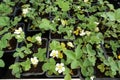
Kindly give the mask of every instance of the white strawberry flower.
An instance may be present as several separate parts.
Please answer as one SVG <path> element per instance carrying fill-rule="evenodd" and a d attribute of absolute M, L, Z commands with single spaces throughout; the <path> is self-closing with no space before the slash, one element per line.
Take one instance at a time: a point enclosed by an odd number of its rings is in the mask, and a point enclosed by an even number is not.
<path fill-rule="evenodd" d="M 33 67 L 36 67 L 39 61 L 37 58 L 38 57 L 34 57 L 30 59 L 32 64 L 35 66 Z"/>
<path fill-rule="evenodd" d="M 90 78 L 91 80 L 95 80 L 93 79 L 96 77 L 92 76 Z"/>
<path fill-rule="evenodd" d="M 19 28 L 14 31 L 15 36 L 14 34 L 15 38 L 19 41 L 17 42 L 22 42 L 23 41 L 25 37 L 24 32 L 20 26 Z"/>
<path fill-rule="evenodd" d="M 64 63 L 57 63 L 56 66 L 55 70 L 59 73 L 61 73 L 65 71 Z"/>
<path fill-rule="evenodd" d="M 68 42 L 67 45 L 70 47 L 74 48 L 74 46 L 72 42 Z"/>
<path fill-rule="evenodd" d="M 82 30 L 79 35 L 82 36 L 86 35 L 86 32 L 83 30 Z"/>
<path fill-rule="evenodd" d="M 23 7 L 22 12 L 25 16 L 29 11 L 30 10 L 32 9 L 30 8 L 24 8 Z"/>
<path fill-rule="evenodd" d="M 23 31 L 21 27 L 19 27 L 19 28 L 15 30 L 14 34 L 17 34 L 18 35 L 22 33 Z"/>
<path fill-rule="evenodd" d="M 34 38 L 39 42 L 40 44 L 42 40 L 40 36 L 38 36 Z"/>
<path fill-rule="evenodd" d="M 58 53 L 60 53 L 56 50 L 52 50 L 52 53 L 51 51 L 50 56 L 54 58 L 57 57 L 58 59 Z"/>

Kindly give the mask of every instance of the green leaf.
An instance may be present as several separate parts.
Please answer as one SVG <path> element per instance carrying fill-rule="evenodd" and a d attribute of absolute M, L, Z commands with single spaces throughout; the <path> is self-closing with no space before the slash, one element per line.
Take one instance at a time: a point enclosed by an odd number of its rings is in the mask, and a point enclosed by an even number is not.
<path fill-rule="evenodd" d="M 107 4 L 110 9 L 113 10 L 114 10 L 114 8 L 113 4 Z"/>
<path fill-rule="evenodd" d="M 31 46 L 34 44 L 30 43 L 28 45 L 27 43 L 27 48 L 33 47 Z"/>
<path fill-rule="evenodd" d="M 84 19 L 85 16 L 80 14 L 77 14 L 77 16 L 79 20 Z"/>
<path fill-rule="evenodd" d="M 75 53 L 71 50 L 65 50 L 63 51 L 67 57 L 68 58 L 73 59 L 71 60 L 76 60 L 76 58 Z"/>
<path fill-rule="evenodd" d="M 4 61 L 1 59 L 0 60 L 0 67 L 4 67 L 5 65 Z"/>
<path fill-rule="evenodd" d="M 6 48 L 7 46 L 7 40 L 3 39 L 1 39 L 1 46 L 2 48 Z"/>
<path fill-rule="evenodd" d="M 120 69 L 120 65 L 120 61 L 117 61 L 118 69 Z M 120 74 L 120 70 L 118 71 Z"/>
<path fill-rule="evenodd" d="M 0 51 L 0 58 L 3 56 L 4 52 L 2 51 Z"/>
<path fill-rule="evenodd" d="M 42 70 L 45 71 L 49 71 L 51 73 L 49 74 L 54 73 L 56 72 L 55 69 L 55 65 L 56 63 L 54 59 L 52 58 L 51 58 L 46 62 L 48 63 L 44 63 L 42 67 Z"/>
<path fill-rule="evenodd" d="M 118 43 L 114 41 L 110 41 L 110 46 L 111 46 L 113 51 L 116 52 L 118 50 L 116 49 L 120 47 L 119 43 Z"/>
<path fill-rule="evenodd" d="M 15 54 L 14 52 L 13 57 L 17 57 L 24 58 L 25 54 L 22 52 L 27 48 L 23 47 L 20 47 L 22 48 L 17 48 Z"/>
<path fill-rule="evenodd" d="M 64 62 L 67 66 L 69 64 L 74 60 L 72 60 L 69 58 L 68 57 L 65 61 L 64 59 L 61 60 L 62 63 L 62 60 L 63 60 L 63 64 Z"/>
<path fill-rule="evenodd" d="M 88 76 L 89 74 L 86 68 L 82 67 L 84 68 L 81 68 L 81 72 L 83 76 Z"/>
<path fill-rule="evenodd" d="M 51 40 L 53 41 L 50 43 L 50 49 L 53 50 L 61 50 L 62 49 L 60 44 L 61 43 L 55 40 Z"/>
<path fill-rule="evenodd" d="M 120 70 L 120 61 L 117 61 L 117 63 Z"/>
<path fill-rule="evenodd" d="M 55 28 L 51 25 L 49 20 L 45 19 L 42 19 L 41 24 L 40 22 L 39 28 L 45 30 L 55 30 Z"/>
<path fill-rule="evenodd" d="M 20 78 L 20 74 L 22 71 L 22 70 L 19 63 L 17 61 L 17 63 L 10 65 L 9 69 L 12 69 L 12 74 L 16 76 L 14 77 Z"/>
<path fill-rule="evenodd" d="M 27 60 L 24 62 L 22 62 L 20 63 L 24 71 L 28 71 L 31 67 L 31 63 L 28 57 Z"/>
<path fill-rule="evenodd" d="M 115 19 L 119 22 L 120 22 L 120 18 L 119 13 L 120 15 L 120 9 L 117 9 L 115 12 Z"/>
<path fill-rule="evenodd" d="M 13 2 L 10 0 L 4 0 L 3 2 L 7 5 L 11 6 L 10 7 L 15 5 L 15 2 Z M 16 1 L 17 1 L 18 0 L 16 0 Z"/>
<path fill-rule="evenodd" d="M 88 56 L 89 61 L 93 64 L 92 65 L 96 66 L 95 65 L 96 61 L 96 57 L 94 56 Z"/>
<path fill-rule="evenodd" d="M 86 45 L 86 46 L 88 54 L 90 55 L 88 56 L 93 56 L 97 53 L 91 48 L 93 47 L 89 44 Z"/>
<path fill-rule="evenodd" d="M 24 58 L 24 53 L 22 52 L 15 52 L 13 55 L 13 57 L 17 57 Z"/>
<path fill-rule="evenodd" d="M 46 58 L 46 48 L 43 49 L 39 48 L 38 51 L 39 52 L 33 55 L 35 56 L 40 59 L 38 60 L 40 61 L 44 61 Z"/>
<path fill-rule="evenodd" d="M 49 59 L 49 60 L 51 64 L 56 64 L 56 61 L 52 58 Z"/>
<path fill-rule="evenodd" d="M 47 67 L 51 65 L 48 63 L 44 63 L 42 67 L 42 70 L 45 71 L 49 70 L 49 67 Z"/>
<path fill-rule="evenodd" d="M 13 22 L 12 20 L 11 22 L 12 26 L 16 26 L 18 23 L 22 18 L 20 17 L 15 17 Z"/>
<path fill-rule="evenodd" d="M 71 67 L 73 69 L 75 69 L 79 67 L 79 61 L 75 60 L 73 62 L 72 60 Z"/>
<path fill-rule="evenodd" d="M 87 66 L 87 70 L 89 74 L 89 76 L 90 76 L 94 74 L 94 67 L 92 66 L 88 67 Z"/>
<path fill-rule="evenodd" d="M 0 31 L 0 35 L 1 35 L 8 31 L 8 29 L 10 28 L 6 27 L 4 29 Z"/>
<path fill-rule="evenodd" d="M 64 80 L 71 80 L 71 75 L 70 74 L 66 74 L 64 78 Z"/>
<path fill-rule="evenodd" d="M 7 33 L 3 35 L 5 36 L 1 37 L 5 40 L 6 38 L 6 40 L 10 40 L 12 38 L 12 34 L 11 33 Z"/>
<path fill-rule="evenodd" d="M 115 21 L 115 14 L 112 12 L 107 12 L 106 14 L 109 18 L 111 21 Z"/>
<path fill-rule="evenodd" d="M 27 44 L 27 48 L 25 47 L 24 53 L 27 54 L 31 54 L 33 52 L 31 51 L 29 46 L 32 46 Z"/>
<path fill-rule="evenodd" d="M 9 19 L 10 21 L 9 17 L 5 17 L 1 16 L 0 19 L 0 25 L 1 27 L 6 26 L 9 24 Z"/>
<path fill-rule="evenodd" d="M 29 36 L 27 38 L 28 41 L 32 42 L 32 38 L 33 37 Z"/>
<path fill-rule="evenodd" d="M 92 65 L 90 61 L 87 59 L 85 59 L 83 63 L 84 68 L 85 67 L 90 66 Z"/>
<path fill-rule="evenodd" d="M 62 10 L 63 11 L 68 11 L 70 9 L 70 5 L 69 1 L 57 0 L 56 3 L 57 5 L 58 3 L 58 5 Z"/>
<path fill-rule="evenodd" d="M 103 64 L 101 64 L 97 66 L 98 70 L 99 68 L 101 72 L 104 72 L 105 70 L 105 65 Z"/>
<path fill-rule="evenodd" d="M 66 32 L 66 30 L 69 30 L 67 28 L 62 25 L 61 24 L 58 28 L 59 31 L 57 32 L 60 34 Z"/>
<path fill-rule="evenodd" d="M 89 23 L 87 24 L 87 28 L 91 30 L 94 30 L 96 28 L 97 24 L 94 22 L 97 21 L 96 17 L 92 16 L 88 16 L 90 17 L 88 18 L 87 19 Z"/>
<path fill-rule="evenodd" d="M 0 6 L 0 14 L 5 15 L 7 15 L 11 13 L 12 12 L 12 8 L 10 6 L 3 3 L 1 3 Z"/>
<path fill-rule="evenodd" d="M 20 73 L 16 73 L 15 76 L 18 78 L 20 78 L 21 74 Z"/>
<path fill-rule="evenodd" d="M 85 80 L 91 80 L 90 77 L 86 77 Z"/>
<path fill-rule="evenodd" d="M 76 58 L 76 59 L 80 59 L 82 57 L 83 53 L 81 49 L 80 50 L 81 46 L 79 44 L 75 50 Z"/>
<path fill-rule="evenodd" d="M 91 36 L 90 37 L 90 43 L 92 44 L 96 43 L 94 44 L 100 44 L 103 39 L 103 35 L 100 33 L 96 33 Z"/>
<path fill-rule="evenodd" d="M 8 45 L 8 39 L 9 41 L 12 37 L 12 34 L 11 33 L 7 33 L 3 35 L 1 39 L 1 46 L 2 48 L 6 48 Z"/>
<path fill-rule="evenodd" d="M 113 59 L 112 57 L 108 57 L 108 61 L 111 67 L 112 72 L 113 71 L 115 71 L 119 70 L 117 64 Z"/>

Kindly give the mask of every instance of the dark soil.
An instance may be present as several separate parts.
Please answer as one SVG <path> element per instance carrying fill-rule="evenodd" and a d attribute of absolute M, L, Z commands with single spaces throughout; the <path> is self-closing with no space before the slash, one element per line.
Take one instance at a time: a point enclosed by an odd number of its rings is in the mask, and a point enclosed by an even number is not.
<path fill-rule="evenodd" d="M 4 54 L 2 58 L 3 59 L 5 63 L 5 67 L 4 68 L 0 68 L 0 79 L 12 79 L 10 78 L 14 79 L 15 77 L 11 74 L 11 70 L 9 70 L 9 66 L 14 63 L 15 59 L 16 58 L 13 58 L 11 54 Z"/>
<path fill-rule="evenodd" d="M 63 36 L 63 34 L 53 33 L 51 31 L 50 35 L 50 39 L 64 39 Z"/>
<path fill-rule="evenodd" d="M 5 52 L 12 52 L 16 50 L 14 49 L 16 49 L 18 44 L 16 39 L 14 38 L 12 38 L 9 42 L 9 46 L 7 48 L 3 49 Z"/>

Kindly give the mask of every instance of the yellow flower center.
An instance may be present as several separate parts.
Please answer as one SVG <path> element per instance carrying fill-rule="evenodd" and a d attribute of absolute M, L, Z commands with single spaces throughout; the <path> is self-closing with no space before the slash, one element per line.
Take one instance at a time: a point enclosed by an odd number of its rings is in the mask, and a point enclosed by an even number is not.
<path fill-rule="evenodd" d="M 118 55 L 118 59 L 120 59 L 120 55 Z"/>
<path fill-rule="evenodd" d="M 75 35 L 79 35 L 80 31 L 80 28 L 78 26 L 77 29 L 73 32 Z"/>
<path fill-rule="evenodd" d="M 54 57 L 56 57 L 56 53 L 54 51 L 53 56 Z"/>
<path fill-rule="evenodd" d="M 60 65 L 58 67 L 59 70 L 62 70 L 62 67 L 64 66 Z"/>
<path fill-rule="evenodd" d="M 58 57 L 62 59 L 63 57 L 63 53 L 59 52 Z"/>

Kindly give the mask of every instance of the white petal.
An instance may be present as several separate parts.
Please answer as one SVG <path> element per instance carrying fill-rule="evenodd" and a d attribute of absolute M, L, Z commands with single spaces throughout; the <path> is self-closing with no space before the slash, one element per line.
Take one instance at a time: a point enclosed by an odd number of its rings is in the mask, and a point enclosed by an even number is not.
<path fill-rule="evenodd" d="M 23 13 L 23 14 L 27 14 L 28 12 L 28 8 L 24 9 L 22 9 Z"/>
<path fill-rule="evenodd" d="M 90 79 L 93 80 L 94 78 L 94 76 L 91 76 Z"/>
<path fill-rule="evenodd" d="M 50 53 L 51 58 L 52 57 L 52 53 Z"/>
<path fill-rule="evenodd" d="M 80 36 L 84 36 L 86 34 L 83 29 L 82 32 L 81 31 Z"/>
<path fill-rule="evenodd" d="M 68 42 L 67 45 L 71 47 L 75 47 L 74 46 L 72 42 Z"/>
<path fill-rule="evenodd" d="M 64 63 L 61 63 L 61 66 L 64 66 Z"/>
<path fill-rule="evenodd" d="M 33 57 L 35 58 L 31 58 L 31 63 L 34 64 L 38 64 L 38 60 L 37 57 Z"/>
<path fill-rule="evenodd" d="M 56 54 L 58 54 L 58 51 L 55 51 Z"/>
<path fill-rule="evenodd" d="M 62 73 L 62 70 L 58 70 L 58 73 Z"/>
<path fill-rule="evenodd" d="M 22 32 L 22 28 L 20 26 L 18 30 L 21 32 Z"/>
<path fill-rule="evenodd" d="M 19 34 L 21 33 L 17 30 L 15 30 L 14 34 Z"/>
<path fill-rule="evenodd" d="M 64 68 L 63 66 L 62 71 L 65 71 L 65 67 Z"/>
<path fill-rule="evenodd" d="M 57 67 L 61 64 L 57 63 L 56 66 Z"/>
<path fill-rule="evenodd" d="M 56 66 L 55 70 L 58 71 L 59 70 Z"/>
<path fill-rule="evenodd" d="M 30 59 L 32 63 L 33 59 L 33 58 Z"/>

